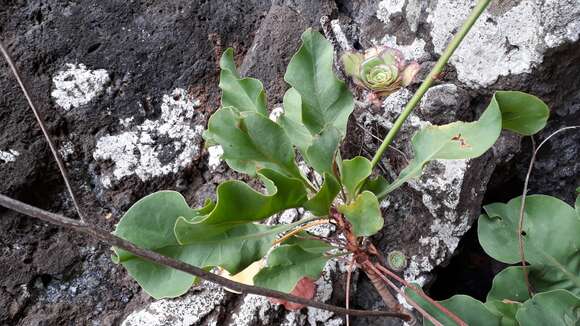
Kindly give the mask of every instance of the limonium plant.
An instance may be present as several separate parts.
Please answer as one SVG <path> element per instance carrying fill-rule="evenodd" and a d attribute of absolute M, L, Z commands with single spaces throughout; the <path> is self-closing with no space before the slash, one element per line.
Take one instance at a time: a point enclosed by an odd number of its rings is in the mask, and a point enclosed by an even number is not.
<path fill-rule="evenodd" d="M 477 119 L 471 122 L 458 121 L 445 125 L 429 125 L 417 131 L 411 141 L 412 157 L 396 177 L 388 179 L 373 171 L 405 121 L 427 90 L 437 79 L 447 62 L 491 0 L 479 0 L 472 12 L 390 128 L 371 159 L 363 156 L 349 157 L 341 151 L 341 145 L 348 133 L 347 124 L 356 102 L 352 92 L 333 70 L 335 49 L 320 33 L 309 29 L 302 34 L 302 45 L 290 61 L 284 78 L 289 86 L 283 101 L 283 113 L 274 119 L 260 80 L 238 75 L 232 49 L 225 50 L 220 61 L 221 106 L 210 117 L 204 136 L 207 146 L 220 146 L 229 168 L 256 180 L 250 183 L 234 180 L 223 181 L 202 207 L 192 208 L 180 193 L 173 191 L 158 191 L 139 200 L 121 218 L 113 234 L 85 222 L 77 205 L 80 221 L 44 211 L 0 194 L 0 204 L 21 213 L 84 233 L 113 246 L 115 262 L 120 263 L 148 294 L 157 299 L 178 297 L 188 291 L 200 277 L 241 292 L 273 297 L 288 309 L 301 309 L 303 304 L 344 314 L 397 317 L 414 326 L 422 316 L 425 325 L 576 325 L 580 319 L 580 244 L 580 195 L 573 207 L 553 197 L 540 195 L 527 196 L 527 183 L 537 152 L 547 140 L 560 131 L 580 126 L 563 128 L 544 139 L 533 153 L 522 196 L 508 202 L 487 205 L 478 225 L 479 242 L 490 256 L 511 266 L 498 273 L 485 303 L 461 294 L 438 303 L 399 275 L 407 264 L 404 247 L 386 254 L 374 247 L 373 237 L 383 229 L 385 222 L 378 202 L 421 174 L 424 167 L 432 160 L 472 159 L 482 155 L 494 145 L 503 130 L 529 137 L 544 128 L 550 114 L 547 105 L 535 96 L 517 91 L 497 91 Z M 406 62 L 398 50 L 386 47 L 375 47 L 363 52 L 346 52 L 341 57 L 344 71 L 354 84 L 379 98 L 411 85 L 417 74 L 418 63 Z M 351 268 L 358 268 L 366 275 L 389 311 L 366 311 L 346 309 L 310 300 L 316 293 L 316 282 L 328 260 L 349 259 L 346 304 L 349 308 L 349 284 Z M 9 55 L 0 42 L 0 48 L 17 78 L 60 165 L 59 157 Z M 300 220 L 278 226 L 263 222 L 295 207 L 305 212 Z M 313 232 L 311 227 L 331 224 L 333 231 L 324 235 Z M 395 295 L 413 307 L 418 315 L 399 302 Z M 66 172 L 62 169 L 62 174 L 68 186 Z M 74 193 L 68 188 L 75 204 Z"/>
<path fill-rule="evenodd" d="M 499 321 L 501 312 L 486 308 L 477 310 L 477 319 L 466 309 L 451 311 L 412 286 L 407 287 L 412 294 L 400 288 L 408 285 L 397 273 L 405 267 L 404 247 L 386 257 L 373 245 L 372 236 L 380 232 L 385 223 L 378 202 L 420 174 L 431 160 L 469 159 L 479 157 L 493 146 L 503 129 L 523 135 L 532 135 L 543 128 L 548 118 L 548 107 L 536 96 L 516 91 L 498 91 L 492 96 L 488 106 L 476 121 L 427 126 L 417 132 L 412 140 L 413 157 L 396 178 L 389 180 L 382 176 L 371 178 L 374 168 L 406 118 L 441 71 L 448 59 L 490 1 L 481 0 L 393 125 L 372 159 L 363 156 L 345 157 L 340 148 L 348 132 L 347 122 L 354 109 L 355 99 L 344 81 L 339 80 L 333 70 L 334 48 L 320 33 L 310 29 L 304 32 L 300 48 L 290 61 L 284 78 L 289 86 L 283 100 L 283 112 L 276 120 L 270 119 L 264 88 L 259 80 L 239 75 L 231 48 L 225 51 L 220 61 L 221 106 L 210 118 L 204 136 L 207 146 L 222 146 L 224 160 L 231 169 L 256 179 L 261 186 L 256 187 L 238 180 L 228 180 L 217 186 L 215 198 L 208 198 L 203 207 L 192 208 L 178 192 L 163 191 L 152 194 L 135 203 L 117 224 L 115 234 L 139 246 L 208 270 L 216 269 L 236 279 L 256 286 L 309 297 L 314 295 L 313 285 L 329 259 L 339 256 L 346 257 L 365 273 L 389 309 L 405 315 L 408 322 L 416 320 L 413 313 L 396 300 L 397 293 L 420 312 L 426 322 L 441 325 L 439 313 L 462 326 L 481 319 Z M 398 50 L 379 46 L 363 53 L 349 52 L 341 56 L 344 69 L 356 85 L 384 97 L 411 83 L 418 71 L 418 63 L 407 63 Z M 154 298 L 172 298 L 184 294 L 197 281 L 190 275 L 140 258 L 116 247 L 114 259 L 125 267 L 131 276 Z M 282 225 L 265 225 L 264 221 L 291 208 L 300 208 L 309 213 L 302 220 Z M 335 231 L 326 237 L 308 231 L 312 225 L 331 224 Z M 298 165 L 306 165 L 312 173 L 306 174 Z M 428 311 L 422 308 L 423 302 L 434 307 Z M 302 306 L 286 305 L 293 310 Z"/>

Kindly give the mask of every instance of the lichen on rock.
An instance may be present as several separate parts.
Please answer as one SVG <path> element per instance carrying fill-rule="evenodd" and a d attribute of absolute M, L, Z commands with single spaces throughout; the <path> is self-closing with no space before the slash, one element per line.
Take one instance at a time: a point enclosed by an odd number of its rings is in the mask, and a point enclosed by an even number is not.
<path fill-rule="evenodd" d="M 570 42 L 576 41 L 580 35 L 580 7 L 575 0 L 560 1 L 556 0 L 533 0 L 506 3 L 507 8 L 495 11 L 493 4 L 488 11 L 484 12 L 449 62 L 457 69 L 458 80 L 474 88 L 491 86 L 499 77 L 524 73 L 528 73 L 543 61 L 544 53 L 549 49 Z M 427 22 L 432 25 L 431 35 L 435 52 L 441 54 L 447 45 L 456 29 L 467 16 L 475 2 L 474 0 L 439 0 L 430 10 Z"/>
<path fill-rule="evenodd" d="M 165 299 L 154 302 L 143 309 L 135 312 L 131 314 L 123 321 L 122 326 L 139 326 L 143 325 L 156 326 L 187 326 L 196 324 L 208 315 L 218 306 L 224 302 L 226 296 L 223 289 L 213 283 L 203 282 L 203 285 L 198 292 L 188 294 L 176 299 Z"/>
<path fill-rule="evenodd" d="M 53 84 L 54 88 L 51 95 L 55 102 L 65 111 L 82 106 L 88 103 L 94 98 L 103 92 L 105 86 L 111 81 L 108 73 L 105 69 L 90 70 L 83 64 L 70 64 L 69 62 L 64 70 L 57 73 L 53 78 Z"/>
<path fill-rule="evenodd" d="M 96 161 L 112 161 L 113 163 L 110 169 L 103 167 L 102 175 L 100 180 L 105 187 L 111 187 L 113 183 L 119 181 L 126 176 L 137 175 L 143 182 L 153 177 L 179 172 L 182 169 L 190 165 L 200 152 L 202 139 L 201 135 L 204 129 L 202 125 L 192 126 L 195 108 L 200 104 L 193 99 L 182 89 L 176 89 L 171 93 L 163 96 L 161 107 L 161 117 L 156 120 L 146 120 L 132 129 L 116 135 L 107 135 L 98 139 L 93 156 Z"/>
<path fill-rule="evenodd" d="M 0 151 L 0 163 L 5 163 L 14 162 L 16 161 L 16 157 L 20 155 L 21 154 L 17 151 L 12 149 L 7 150 L 9 151 Z"/>

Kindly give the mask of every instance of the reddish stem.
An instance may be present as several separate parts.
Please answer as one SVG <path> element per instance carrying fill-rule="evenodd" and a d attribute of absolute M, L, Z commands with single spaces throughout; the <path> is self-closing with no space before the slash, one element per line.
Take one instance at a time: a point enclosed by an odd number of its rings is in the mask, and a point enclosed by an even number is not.
<path fill-rule="evenodd" d="M 418 304 L 413 300 L 409 298 L 406 294 L 377 269 L 374 265 L 369 263 L 368 267 L 372 270 L 387 284 L 394 290 L 398 293 L 425 318 L 432 322 L 436 326 L 444 326 Z"/>
<path fill-rule="evenodd" d="M 417 294 L 435 306 L 443 313 L 453 320 L 456 323 L 461 326 L 469 326 L 462 319 L 453 313 L 438 302 L 430 297 L 420 290 L 416 289 L 414 285 L 410 284 L 400 277 L 383 266 L 376 264 L 377 268 L 384 273 L 394 278 L 399 282 L 405 286 L 409 288 Z"/>

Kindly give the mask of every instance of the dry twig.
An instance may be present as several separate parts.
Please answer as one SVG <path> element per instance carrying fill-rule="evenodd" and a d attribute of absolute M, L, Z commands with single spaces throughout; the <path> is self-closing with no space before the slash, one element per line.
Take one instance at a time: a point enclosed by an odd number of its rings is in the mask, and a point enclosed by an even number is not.
<path fill-rule="evenodd" d="M 524 276 L 524 278 L 527 288 L 529 296 L 532 297 L 533 295 L 533 290 L 529 280 L 529 275 L 527 267 L 525 261 L 524 238 L 523 231 L 525 215 L 525 210 L 526 196 L 528 188 L 529 181 L 534 164 L 538 153 L 542 146 L 550 139 L 557 134 L 564 131 L 573 129 L 580 128 L 580 126 L 570 126 L 559 129 L 551 134 L 543 140 L 536 149 L 535 144 L 533 137 L 531 137 L 533 148 L 532 156 L 530 161 L 524 184 L 519 214 L 519 219 L 517 232 L 518 237 L 519 249 L 520 258 Z"/>
<path fill-rule="evenodd" d="M 0 51 L 6 60 L 14 75 L 35 116 L 41 130 L 48 144 L 54 158 L 55 159 L 66 186 L 78 215 L 81 221 L 85 222 L 85 219 L 72 188 L 64 163 L 62 161 L 58 152 L 38 111 L 30 95 L 27 87 L 22 79 L 20 74 L 11 57 L 0 40 Z"/>

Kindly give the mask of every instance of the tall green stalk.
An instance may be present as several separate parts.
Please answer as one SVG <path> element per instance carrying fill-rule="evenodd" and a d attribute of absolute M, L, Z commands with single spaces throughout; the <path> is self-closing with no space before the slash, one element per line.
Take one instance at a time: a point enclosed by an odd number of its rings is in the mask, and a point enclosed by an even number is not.
<path fill-rule="evenodd" d="M 394 123 L 392 128 L 390 129 L 374 156 L 371 163 L 373 168 L 377 165 L 386 150 L 392 142 L 404 122 L 412 111 L 416 106 L 437 77 L 443 70 L 449 59 L 465 37 L 479 17 L 492 0 L 480 0 L 457 34 L 456 34 L 439 59 L 436 64 L 407 104 L 400 115 Z"/>

